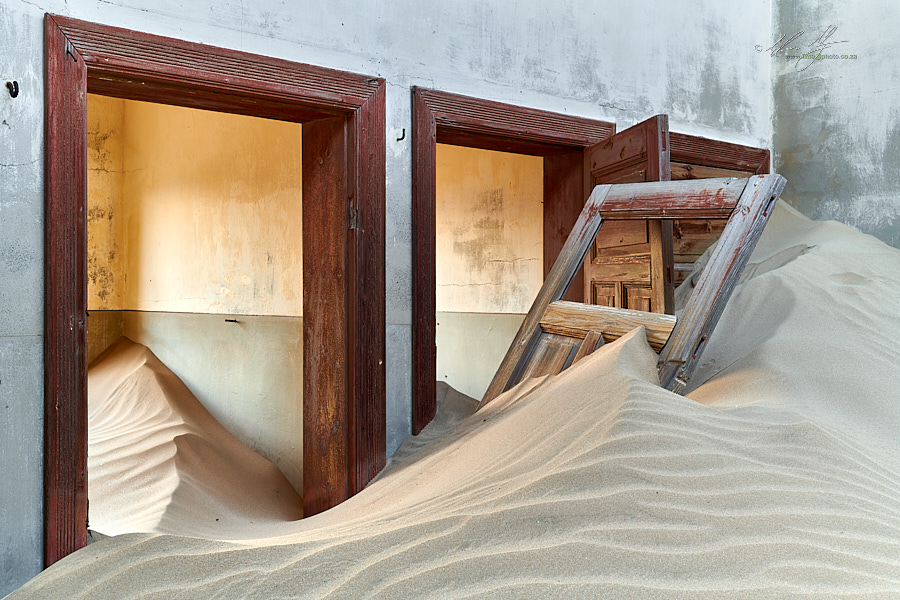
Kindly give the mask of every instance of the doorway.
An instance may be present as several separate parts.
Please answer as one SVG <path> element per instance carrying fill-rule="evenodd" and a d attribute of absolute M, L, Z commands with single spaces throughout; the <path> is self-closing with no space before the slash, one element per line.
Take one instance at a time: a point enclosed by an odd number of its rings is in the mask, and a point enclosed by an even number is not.
<path fill-rule="evenodd" d="M 88 201 L 87 220 L 87 360 L 91 374 L 94 361 L 122 336 L 146 347 L 183 381 L 204 408 L 241 442 L 276 465 L 299 495 L 302 487 L 302 124 L 297 123 L 87 94 Z M 111 469 L 127 423 L 148 413 L 132 410 L 131 394 L 106 401 L 101 415 L 95 379 L 89 377 L 89 523 L 96 532 L 130 531 L 129 510 L 118 501 L 124 471 Z M 115 452 L 102 456 L 100 439 L 115 439 Z M 110 409 L 121 417 L 110 427 Z M 108 368 L 115 359 L 103 356 Z"/>
<path fill-rule="evenodd" d="M 436 321 L 437 379 L 470 397 L 481 399 L 543 282 L 543 161 L 540 157 L 438 143 L 436 171 Z"/>
<path fill-rule="evenodd" d="M 412 430 L 415 435 L 433 419 L 436 409 L 437 357 L 436 348 L 436 172 L 438 143 L 540 157 L 543 163 L 542 250 L 544 276 L 552 266 L 584 204 L 583 187 L 583 150 L 615 133 L 615 124 L 421 88 L 412 88 L 413 118 L 413 219 L 413 407 Z M 566 298 L 572 300 L 581 300 L 582 281 L 574 281 Z"/>
<path fill-rule="evenodd" d="M 303 494 L 305 514 L 315 514 L 338 503 L 360 490 L 385 463 L 384 351 L 384 80 L 85 22 L 48 14 L 45 20 L 46 79 L 45 340 L 45 564 L 49 565 L 87 543 L 86 413 L 87 248 L 86 237 L 86 93 L 302 123 L 303 262 L 302 303 L 310 316 L 303 321 Z"/>

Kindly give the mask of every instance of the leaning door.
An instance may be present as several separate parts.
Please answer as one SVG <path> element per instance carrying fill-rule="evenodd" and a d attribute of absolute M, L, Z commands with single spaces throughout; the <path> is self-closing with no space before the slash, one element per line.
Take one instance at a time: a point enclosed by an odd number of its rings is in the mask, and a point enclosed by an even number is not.
<path fill-rule="evenodd" d="M 673 310 L 672 259 L 672 220 L 605 220 L 585 260 L 584 267 L 584 298 L 587 303 L 652 312 L 672 314 Z M 657 115 L 584 150 L 585 197 L 589 196 L 595 185 L 671 180 L 668 120 L 666 115 Z"/>

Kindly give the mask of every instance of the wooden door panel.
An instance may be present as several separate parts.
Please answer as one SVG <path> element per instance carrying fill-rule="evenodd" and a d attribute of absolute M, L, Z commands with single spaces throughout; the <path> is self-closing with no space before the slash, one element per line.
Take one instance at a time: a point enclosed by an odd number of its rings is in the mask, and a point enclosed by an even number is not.
<path fill-rule="evenodd" d="M 619 221 L 611 220 L 604 222 L 601 228 L 601 234 L 597 237 L 594 247 L 599 250 L 606 248 L 614 248 L 639 244 L 644 244 L 648 242 L 648 237 L 646 223 L 639 221 Z"/>
<path fill-rule="evenodd" d="M 659 221 L 625 221 L 607 220 L 601 229 L 585 265 L 585 297 L 592 300 L 596 297 L 604 304 L 614 297 L 615 307 L 624 308 L 628 305 L 627 294 L 622 291 L 621 285 L 627 283 L 651 290 L 654 299 L 640 303 L 660 312 L 672 312 L 674 289 L 671 285 L 673 268 L 672 251 L 661 240 L 662 232 Z M 649 181 L 666 181 L 670 179 L 668 130 L 667 115 L 657 115 L 613 136 L 598 144 L 585 150 L 585 195 L 589 195 L 595 185 L 644 182 Z M 614 296 L 596 292 L 617 285 L 617 292 Z"/>
<path fill-rule="evenodd" d="M 586 271 L 594 282 L 598 282 L 602 285 L 607 285 L 615 282 L 630 283 L 641 283 L 649 286 L 651 282 L 651 271 L 650 267 L 651 259 L 649 255 L 628 256 L 621 259 L 611 259 L 589 265 Z"/>
<path fill-rule="evenodd" d="M 625 297 L 625 304 L 624 308 L 648 312 L 659 312 L 652 310 L 652 289 L 648 286 L 629 285 L 624 285 Z"/>
<path fill-rule="evenodd" d="M 611 307 L 615 307 L 617 304 L 617 290 L 620 286 L 613 284 L 607 284 L 595 283 L 589 298 L 591 304 Z"/>

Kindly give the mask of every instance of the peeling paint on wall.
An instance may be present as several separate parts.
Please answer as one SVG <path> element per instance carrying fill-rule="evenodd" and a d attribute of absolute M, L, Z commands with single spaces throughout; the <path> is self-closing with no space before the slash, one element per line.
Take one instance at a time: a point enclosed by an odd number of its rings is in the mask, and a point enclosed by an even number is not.
<path fill-rule="evenodd" d="M 302 259 L 301 214 L 302 207 L 301 124 L 290 123 L 89 95 L 88 170 L 89 203 L 88 210 L 89 244 L 88 248 L 89 310 L 136 310 L 296 316 L 302 315 Z"/>
<path fill-rule="evenodd" d="M 542 158 L 438 144 L 436 174 L 436 252 L 437 310 L 445 312 L 504 313 L 526 313 L 543 281 L 543 174 Z"/>

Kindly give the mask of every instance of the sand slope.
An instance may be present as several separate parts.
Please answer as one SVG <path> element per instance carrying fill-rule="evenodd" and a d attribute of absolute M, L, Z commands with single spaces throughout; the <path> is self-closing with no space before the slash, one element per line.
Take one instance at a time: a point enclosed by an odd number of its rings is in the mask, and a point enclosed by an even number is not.
<path fill-rule="evenodd" d="M 88 462 L 91 529 L 106 535 L 149 531 L 225 539 L 258 537 L 261 526 L 302 518 L 302 500 L 275 465 L 252 451 L 219 424 L 184 385 L 148 348 L 122 337 L 93 362 L 89 370 L 89 439 Z"/>
<path fill-rule="evenodd" d="M 329 512 L 283 526 L 284 537 L 230 543 L 154 534 L 129 534 L 94 544 L 49 568 L 12 598 L 80 597 L 205 598 L 466 598 L 748 598 L 900 598 L 900 348 L 900 252 L 836 223 L 812 223 L 781 204 L 752 259 L 753 263 L 710 342 L 696 389 L 685 399 L 657 387 L 654 355 L 640 329 L 605 347 L 558 377 L 525 382 L 473 415 L 459 398 L 425 438 L 407 447 L 365 491 Z"/>

